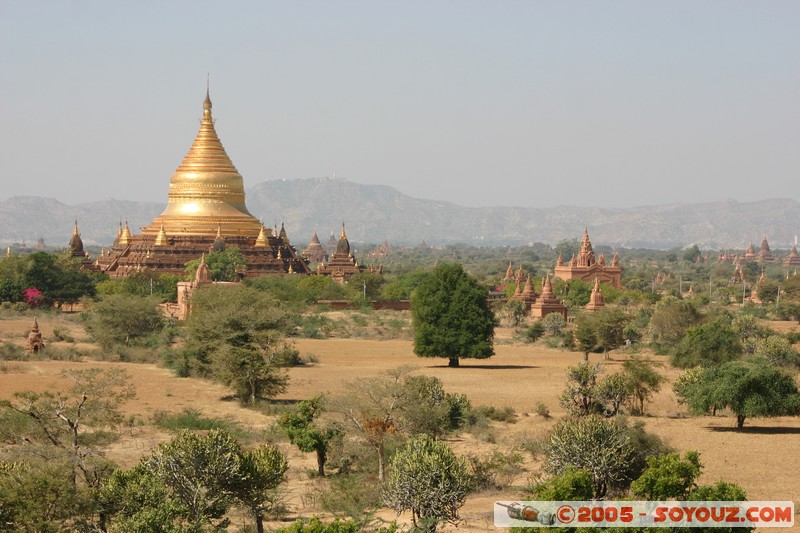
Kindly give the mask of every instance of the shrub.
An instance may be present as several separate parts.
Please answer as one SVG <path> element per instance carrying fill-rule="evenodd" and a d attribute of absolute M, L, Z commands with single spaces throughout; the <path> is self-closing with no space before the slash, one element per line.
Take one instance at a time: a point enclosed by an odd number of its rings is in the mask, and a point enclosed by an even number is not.
<path fill-rule="evenodd" d="M 471 472 L 473 490 L 502 489 L 509 487 L 517 475 L 524 471 L 522 455 L 516 452 L 505 453 L 499 450 L 493 450 L 492 454 L 487 457 L 480 457 L 471 455 L 467 458 Z"/>
<path fill-rule="evenodd" d="M 556 335 L 562 333 L 566 326 L 566 322 L 560 313 L 548 313 L 541 321 L 545 331 L 548 335 Z"/>
<path fill-rule="evenodd" d="M 474 411 L 479 415 L 493 421 L 508 423 L 516 423 L 516 416 L 514 408 L 510 406 L 506 406 L 502 408 L 497 408 L 493 406 L 487 406 L 483 405 L 475 408 Z"/>
<path fill-rule="evenodd" d="M 421 526 L 430 531 L 435 531 L 438 523 L 447 521 L 453 523 L 458 522 L 458 510 L 462 506 L 471 487 L 472 481 L 466 461 L 456 456 L 444 442 L 434 440 L 427 436 L 423 435 L 414 439 L 392 457 L 390 464 L 390 472 L 384 492 L 384 501 L 398 513 L 411 510 L 414 527 Z"/>
<path fill-rule="evenodd" d="M 179 413 L 167 413 L 163 411 L 158 411 L 153 414 L 153 423 L 160 428 L 176 431 L 187 429 L 197 431 L 205 431 L 215 429 L 220 429 L 235 433 L 241 433 L 237 423 L 224 419 L 204 417 L 199 410 L 188 408 Z"/>
<path fill-rule="evenodd" d="M 526 343 L 532 343 L 536 341 L 543 336 L 545 332 L 545 328 L 541 322 L 542 321 L 536 321 L 525 330 L 524 337 Z"/>
<path fill-rule="evenodd" d="M 56 327 L 53 330 L 53 336 L 55 340 L 71 343 L 75 343 L 75 338 L 68 334 L 68 332 L 60 328 Z"/>
<path fill-rule="evenodd" d="M 552 418 L 549 409 L 546 404 L 542 403 L 544 402 L 539 402 L 536 406 L 535 411 L 537 415 L 541 416 L 546 419 Z"/>

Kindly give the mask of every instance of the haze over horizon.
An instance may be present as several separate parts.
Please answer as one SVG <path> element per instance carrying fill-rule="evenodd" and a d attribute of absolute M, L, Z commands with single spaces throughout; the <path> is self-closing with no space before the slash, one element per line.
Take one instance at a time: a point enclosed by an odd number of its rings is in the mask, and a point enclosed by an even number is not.
<path fill-rule="evenodd" d="M 175 1 L 163 5 L 90 0 L 78 3 L 0 3 L 0 171 L 3 199 L 18 195 L 50 196 L 68 204 L 112 198 L 164 203 L 170 178 L 197 134 L 208 71 L 217 132 L 249 188 L 266 180 L 337 176 L 359 183 L 389 185 L 410 196 L 470 206 L 507 205 L 541 207 L 564 205 L 623 207 L 732 199 L 742 202 L 772 198 L 800 199 L 800 31 L 800 3 L 788 1 L 759 3 L 732 1 L 642 3 L 631 1 L 593 3 L 440 1 L 436 2 L 242 2 L 223 7 L 213 2 Z"/>

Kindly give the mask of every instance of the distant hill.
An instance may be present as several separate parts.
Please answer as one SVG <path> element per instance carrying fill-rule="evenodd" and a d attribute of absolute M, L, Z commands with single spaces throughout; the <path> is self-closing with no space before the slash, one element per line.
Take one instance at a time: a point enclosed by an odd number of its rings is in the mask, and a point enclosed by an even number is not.
<path fill-rule="evenodd" d="M 306 179 L 266 181 L 247 190 L 247 206 L 251 213 L 268 225 L 285 223 L 290 239 L 299 247 L 304 247 L 315 229 L 324 244 L 330 233 L 338 234 L 342 221 L 346 223 L 348 236 L 352 241 L 377 243 L 387 239 L 390 243 L 414 245 L 424 240 L 429 244 L 466 243 L 481 245 L 518 245 L 536 242 L 554 244 L 563 239 L 580 238 L 586 225 L 594 243 L 622 247 L 669 248 L 698 244 L 702 249 L 744 249 L 752 241 L 757 247 L 765 233 L 772 248 L 789 248 L 800 230 L 800 203 L 787 198 L 751 202 L 724 201 L 700 204 L 680 204 L 613 209 L 560 206 L 550 208 L 492 207 L 471 208 L 444 202 L 412 198 L 389 186 L 360 184 L 337 178 Z M 49 246 L 66 245 L 71 234 L 73 219 L 77 220 L 85 244 L 107 245 L 113 241 L 120 219 L 128 221 L 132 231 L 147 224 L 164 209 L 164 204 L 110 200 L 69 206 L 53 199 L 34 197 L 14 197 L 0 203 L 0 243 L 24 242 L 33 243 L 41 236 Z"/>

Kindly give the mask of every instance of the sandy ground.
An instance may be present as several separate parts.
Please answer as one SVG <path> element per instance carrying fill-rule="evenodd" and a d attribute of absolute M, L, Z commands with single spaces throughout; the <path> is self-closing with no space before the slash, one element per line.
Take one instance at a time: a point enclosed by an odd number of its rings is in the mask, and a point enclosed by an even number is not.
<path fill-rule="evenodd" d="M 580 362 L 582 354 L 521 345 L 497 344 L 495 357 L 481 361 L 464 360 L 458 369 L 447 368 L 445 359 L 421 359 L 413 355 L 411 341 L 343 339 L 320 340 L 302 339 L 295 342 L 302 355 L 313 354 L 319 362 L 311 366 L 290 369 L 290 387 L 281 400 L 301 400 L 317 394 L 341 391 L 348 379 L 378 374 L 402 365 L 414 365 L 416 372 L 441 378 L 446 391 L 466 394 L 474 405 L 513 406 L 517 414 L 517 424 L 496 424 L 497 444 L 482 443 L 467 435 L 450 440 L 457 453 L 487 453 L 493 446 L 510 449 L 525 436 L 542 435 L 563 413 L 556 398 L 564 386 L 566 368 Z M 723 479 L 740 484 L 752 500 L 791 500 L 800 508 L 800 418 L 747 419 L 745 431 L 735 431 L 734 417 L 684 418 L 669 385 L 664 387 L 649 406 L 649 416 L 641 418 L 649 431 L 657 434 L 678 451 L 698 450 L 705 467 L 700 482 L 708 483 Z M 139 420 L 108 452 L 108 457 L 127 468 L 171 435 L 152 426 L 152 415 L 157 411 L 178 412 L 190 406 L 208 416 L 237 420 L 247 430 L 258 432 L 271 426 L 276 418 L 240 407 L 236 402 L 225 399 L 231 392 L 224 387 L 201 380 L 175 377 L 167 370 L 150 364 L 44 361 L 5 362 L 5 370 L 0 373 L 0 398 L 10 398 L 14 392 L 24 390 L 47 390 L 64 385 L 59 375 L 62 369 L 112 365 L 125 368 L 130 374 L 138 395 L 124 406 L 125 414 Z M 292 517 L 318 514 L 308 493 L 315 483 L 305 472 L 315 466 L 312 454 L 302 454 L 289 445 L 282 445 L 291 460 L 287 496 Z M 492 502 L 525 497 L 518 488 L 503 493 L 472 495 L 462 509 L 463 521 L 457 531 L 490 531 Z M 32 320 L 0 320 L 0 340 L 20 343 Z M 521 487 L 538 472 L 538 463 L 525 453 L 526 468 L 514 482 Z M 618 369 L 625 356 L 614 353 L 608 362 L 593 354 L 592 360 L 603 364 L 607 373 Z M 58 322 L 57 327 L 68 328 L 78 341 L 86 339 L 79 324 Z M 554 418 L 548 421 L 534 413 L 539 401 L 547 405 Z M 39 320 L 46 340 L 56 325 L 45 317 Z M 660 370 L 671 382 L 680 373 L 664 364 Z M 388 509 L 378 514 L 386 519 L 396 519 Z M 509 331 L 499 330 L 499 336 L 510 336 Z M 651 357 L 663 363 L 665 358 Z M 399 521 L 410 519 L 404 514 Z"/>

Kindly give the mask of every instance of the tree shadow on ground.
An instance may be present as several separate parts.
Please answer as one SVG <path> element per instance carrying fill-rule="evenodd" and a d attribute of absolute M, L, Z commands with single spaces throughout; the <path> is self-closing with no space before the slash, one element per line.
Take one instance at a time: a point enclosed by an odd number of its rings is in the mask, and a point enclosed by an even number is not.
<path fill-rule="evenodd" d="M 529 365 L 462 365 L 454 368 L 461 369 L 481 369 L 492 370 L 515 369 L 534 369 L 539 367 Z M 453 368 L 446 364 L 441 365 L 430 365 L 425 368 Z"/>
<path fill-rule="evenodd" d="M 705 426 L 705 428 L 715 432 L 753 434 L 773 435 L 790 434 L 800 434 L 800 427 L 774 427 L 752 426 L 746 426 L 740 429 L 732 426 L 731 427 Z"/>
<path fill-rule="evenodd" d="M 266 400 L 262 399 L 258 399 L 255 405 L 256 407 L 274 405 L 289 405 L 287 406 L 295 405 L 304 400 L 296 399 L 272 399 Z M 240 398 L 232 394 L 219 397 L 220 401 L 229 402 L 236 402 L 241 403 Z M 242 407 L 253 407 L 248 403 L 243 403 Z"/>

